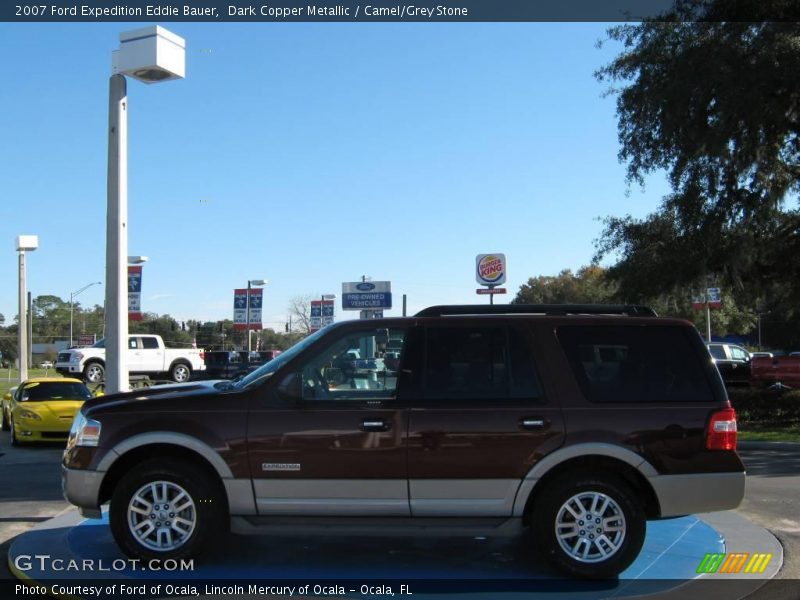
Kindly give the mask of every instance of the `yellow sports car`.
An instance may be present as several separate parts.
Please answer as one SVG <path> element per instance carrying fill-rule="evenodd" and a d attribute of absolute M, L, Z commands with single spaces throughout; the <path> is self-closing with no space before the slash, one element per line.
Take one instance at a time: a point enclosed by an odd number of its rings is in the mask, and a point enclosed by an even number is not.
<path fill-rule="evenodd" d="M 84 401 L 92 397 L 86 385 L 77 379 L 58 378 L 35 378 L 24 381 L 12 395 L 9 404 L 9 421 L 12 445 L 17 445 L 22 442 L 33 442 L 66 440 L 74 417 Z"/>

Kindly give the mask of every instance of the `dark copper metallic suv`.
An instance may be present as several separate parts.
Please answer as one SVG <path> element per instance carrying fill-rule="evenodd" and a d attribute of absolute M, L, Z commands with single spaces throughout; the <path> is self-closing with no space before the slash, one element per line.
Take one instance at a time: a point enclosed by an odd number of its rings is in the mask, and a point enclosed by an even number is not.
<path fill-rule="evenodd" d="M 721 380 L 699 335 L 687 321 L 657 318 L 650 309 L 635 306 L 537 305 L 430 307 L 412 318 L 348 321 L 326 327 L 237 382 L 208 381 L 152 388 L 90 400 L 76 418 L 62 463 L 65 496 L 87 516 L 98 516 L 101 505 L 110 501 L 110 523 L 116 541 L 127 554 L 140 557 L 186 557 L 212 546 L 217 532 L 321 531 L 417 534 L 421 527 L 449 532 L 502 532 L 529 525 L 534 546 L 559 568 L 581 578 L 618 575 L 635 559 L 643 543 L 647 519 L 735 508 L 744 496 L 745 468 L 736 453 L 736 421 Z"/>

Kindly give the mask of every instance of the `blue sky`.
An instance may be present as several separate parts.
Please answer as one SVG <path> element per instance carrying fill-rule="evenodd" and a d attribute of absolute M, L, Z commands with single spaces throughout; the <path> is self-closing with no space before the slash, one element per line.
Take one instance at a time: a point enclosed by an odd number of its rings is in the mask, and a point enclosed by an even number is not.
<path fill-rule="evenodd" d="M 589 264 L 603 216 L 650 213 L 667 190 L 663 176 L 654 177 L 644 190 L 626 187 L 624 166 L 619 164 L 614 97 L 602 97 L 604 88 L 592 75 L 620 49 L 613 43 L 597 49 L 607 25 L 592 23 L 448 24 L 209 24 L 169 23 L 166 27 L 187 40 L 187 79 L 150 86 L 129 80 L 129 253 L 150 256 L 143 273 L 142 310 L 204 320 L 232 319 L 233 289 L 265 277 L 264 326 L 282 329 L 292 296 L 341 292 L 341 283 L 365 276 L 391 281 L 396 308 L 386 314 L 400 315 L 400 295 L 407 294 L 410 314 L 431 304 L 489 302 L 475 294 L 475 255 L 503 251 L 508 260 L 507 303 L 528 278 Z M 15 235 L 38 234 L 41 248 L 29 256 L 29 288 L 34 295 L 51 294 L 64 298 L 91 281 L 104 281 L 108 86 L 111 56 L 120 32 L 153 23 L 70 24 L 0 24 L 0 50 L 5 83 L 0 86 L 0 241 L 5 243 L 0 262 L 0 311 L 10 323 L 17 312 Z M 77 298 L 84 305 L 103 304 L 103 286 L 94 286 Z M 337 318 L 355 317 L 341 311 L 337 300 Z"/>

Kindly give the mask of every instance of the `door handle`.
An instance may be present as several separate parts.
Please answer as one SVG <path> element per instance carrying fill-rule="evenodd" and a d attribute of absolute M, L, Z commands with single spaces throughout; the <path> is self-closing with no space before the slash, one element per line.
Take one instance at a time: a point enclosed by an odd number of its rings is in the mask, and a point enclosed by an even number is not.
<path fill-rule="evenodd" d="M 361 430 L 369 432 L 384 432 L 390 430 L 390 424 L 381 419 L 366 419 L 361 421 Z"/>
<path fill-rule="evenodd" d="M 519 425 L 521 429 L 530 430 L 545 430 L 549 428 L 549 423 L 545 419 L 537 417 L 525 417 L 520 420 Z"/>

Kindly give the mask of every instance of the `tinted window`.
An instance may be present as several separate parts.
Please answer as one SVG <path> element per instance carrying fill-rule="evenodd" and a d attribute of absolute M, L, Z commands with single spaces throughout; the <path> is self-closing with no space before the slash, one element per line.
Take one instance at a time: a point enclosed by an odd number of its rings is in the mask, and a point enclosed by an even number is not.
<path fill-rule="evenodd" d="M 534 399 L 542 396 L 528 343 L 521 331 L 499 327 L 471 328 L 441 327 L 429 327 L 426 336 L 425 397 L 434 400 L 452 399 L 457 400 Z"/>
<path fill-rule="evenodd" d="M 143 349 L 158 349 L 159 347 L 157 339 L 152 337 L 143 337 L 139 339 L 141 339 Z"/>
<path fill-rule="evenodd" d="M 719 345 L 709 345 L 709 351 L 712 357 L 716 359 L 724 360 L 727 358 L 723 346 Z"/>
<path fill-rule="evenodd" d="M 87 387 L 83 384 L 75 382 L 34 383 L 25 387 L 22 393 L 22 401 L 43 401 L 66 400 L 84 400 L 89 399 L 91 395 Z"/>
<path fill-rule="evenodd" d="M 706 374 L 705 355 L 690 338 L 691 332 L 683 328 L 651 326 L 587 327 L 565 326 L 558 329 L 558 337 L 584 395 L 592 402 L 714 401 L 713 394 Z"/>

